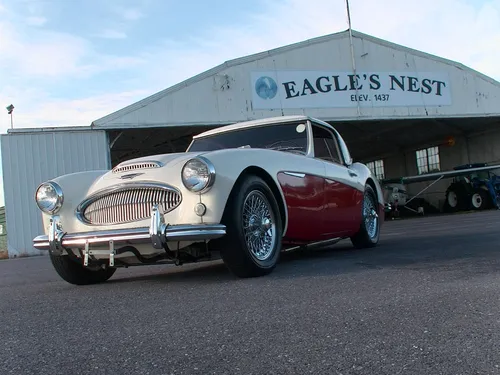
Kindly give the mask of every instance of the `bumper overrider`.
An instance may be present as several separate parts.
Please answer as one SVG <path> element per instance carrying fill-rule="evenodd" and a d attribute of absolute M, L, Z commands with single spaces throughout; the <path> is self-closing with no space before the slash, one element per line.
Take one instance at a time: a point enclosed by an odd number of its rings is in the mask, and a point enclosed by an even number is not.
<path fill-rule="evenodd" d="M 61 255 L 65 248 L 84 248 L 86 257 L 89 252 L 95 254 L 113 254 L 115 246 L 119 245 L 142 244 L 149 244 L 156 249 L 164 249 L 169 242 L 188 241 L 192 241 L 196 242 L 220 238 L 226 234 L 226 229 L 225 225 L 219 224 L 192 224 L 170 225 L 165 223 L 163 216 L 156 204 L 152 209 L 151 220 L 150 226 L 137 228 L 87 232 L 77 233 L 68 233 L 64 232 L 59 216 L 56 215 L 51 218 L 50 230 L 48 235 L 40 235 L 33 239 L 33 246 L 40 250 L 47 250 L 52 253 Z M 89 250 L 90 245 L 102 247 L 102 246 L 109 247 L 109 250 L 93 251 Z"/>

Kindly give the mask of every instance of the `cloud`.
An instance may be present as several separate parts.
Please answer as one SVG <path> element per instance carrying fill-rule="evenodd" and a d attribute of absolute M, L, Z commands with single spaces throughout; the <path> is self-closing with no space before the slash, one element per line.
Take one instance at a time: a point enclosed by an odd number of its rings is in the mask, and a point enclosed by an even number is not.
<path fill-rule="evenodd" d="M 359 0 L 351 3 L 351 17 L 354 29 L 384 39 L 426 52 L 460 62 L 500 80 L 500 71 L 497 63 L 500 59 L 500 22 L 498 18 L 500 7 L 500 0 L 486 2 L 480 8 L 475 8 L 464 0 L 424 0 L 403 2 L 399 0 Z M 181 40 L 167 40 L 151 49 L 146 60 L 155 61 L 148 70 L 151 78 L 156 77 L 156 82 L 173 84 L 231 59 L 263 51 L 327 34 L 342 31 L 348 28 L 345 1 L 318 0 L 282 0 L 266 3 L 264 10 L 259 13 L 248 15 L 248 22 L 243 24 L 216 26 L 206 29 L 200 37 Z M 152 84 L 151 88 L 162 89 L 158 84 Z"/>
<path fill-rule="evenodd" d="M 36 78 L 49 78 L 53 80 L 64 80 L 69 77 L 76 78 L 84 78 L 102 72 L 119 68 L 132 68 L 144 62 L 140 59 L 132 56 L 115 56 L 96 52 L 91 43 L 82 37 L 60 32 L 56 32 L 45 30 L 39 30 L 34 34 L 28 36 L 17 31 L 13 24 L 6 22 L 0 22 L 0 54 L 2 58 L 0 62 L 0 69 L 7 72 L 12 76 L 23 76 L 27 79 Z"/>
<path fill-rule="evenodd" d="M 16 126 L 88 125 L 94 120 L 221 63 L 227 60 L 347 29 L 345 1 L 317 0 L 277 0 L 272 2 L 264 2 L 258 13 L 247 14 L 245 22 L 218 24 L 178 35 L 176 39 L 159 40 L 152 37 L 141 41 L 139 45 L 131 44 L 124 55 L 111 55 L 100 52 L 90 40 L 70 34 L 37 29 L 37 33 L 29 37 L 20 32 L 15 25 L 0 21 L 0 66 L 1 72 L 9 71 L 13 81 L 0 87 L 0 104 L 14 102 Z M 500 0 L 489 0 L 475 7 L 465 0 L 424 0 L 403 2 L 399 0 L 351 0 L 351 14 L 354 29 L 397 43 L 460 62 L 500 80 L 498 65 L 500 59 Z M 97 92 L 84 92 L 83 80 L 76 83 L 82 90 L 76 98 L 66 99 L 53 89 L 56 84 L 83 78 L 97 87 L 102 86 Z M 125 84 L 122 78 L 117 79 L 124 88 L 123 92 L 114 86 L 105 87 L 103 77 L 121 77 L 117 69 L 128 74 L 127 79 L 134 78 Z M 139 9 L 116 9 L 123 19 L 137 20 L 143 16 Z M 121 37 L 120 31 L 107 30 L 100 36 Z M 2 116 L 0 124 L 4 130 L 9 126 L 7 116 Z M 99 78 L 92 80 L 99 73 Z"/>
<path fill-rule="evenodd" d="M 26 23 L 31 26 L 43 26 L 47 21 L 47 19 L 43 17 L 30 16 L 32 17 L 26 17 Z"/>
<path fill-rule="evenodd" d="M 127 20 L 137 20 L 145 16 L 143 14 L 140 10 L 132 8 L 128 8 L 130 9 L 122 9 L 121 12 L 123 18 Z"/>
<path fill-rule="evenodd" d="M 120 92 L 110 92 L 93 95 L 79 99 L 70 99 L 53 97 L 50 93 L 35 89 L 17 89 L 13 87 L 7 87 L 0 91 L 0 103 L 14 103 L 15 107 L 13 115 L 14 128 L 25 127 L 30 128 L 44 126 L 52 127 L 69 126 L 89 126 L 92 120 L 102 117 L 113 111 L 118 110 L 142 98 L 151 92 L 144 90 L 140 90 Z M 6 115 L 1 117 L 0 126 L 4 131 L 10 127 L 10 117 Z"/>
<path fill-rule="evenodd" d="M 96 35 L 98 37 L 104 38 L 107 39 L 124 39 L 127 37 L 126 33 L 115 30 L 106 30 L 101 33 Z"/>

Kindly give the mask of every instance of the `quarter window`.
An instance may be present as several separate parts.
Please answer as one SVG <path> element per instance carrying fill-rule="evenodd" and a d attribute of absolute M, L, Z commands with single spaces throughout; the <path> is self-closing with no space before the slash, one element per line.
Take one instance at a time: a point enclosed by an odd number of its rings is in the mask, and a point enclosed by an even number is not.
<path fill-rule="evenodd" d="M 315 157 L 323 160 L 339 164 L 342 164 L 340 154 L 339 148 L 333 134 L 326 129 L 318 126 L 312 125 L 313 132 L 314 148 Z"/>

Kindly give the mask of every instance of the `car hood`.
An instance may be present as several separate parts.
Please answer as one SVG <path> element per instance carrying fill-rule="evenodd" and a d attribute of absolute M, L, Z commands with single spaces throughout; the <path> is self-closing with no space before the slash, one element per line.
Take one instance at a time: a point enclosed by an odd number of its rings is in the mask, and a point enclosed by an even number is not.
<path fill-rule="evenodd" d="M 119 164 L 109 171 L 104 174 L 97 180 L 89 190 L 87 195 L 114 185 L 119 184 L 137 181 L 156 181 L 164 179 L 165 175 L 170 174 L 175 169 L 174 175 L 179 174 L 182 167 L 187 160 L 203 153 L 200 152 L 183 152 L 181 153 L 161 154 L 127 160 Z"/>
<path fill-rule="evenodd" d="M 161 154 L 132 159 L 123 162 L 114 167 L 114 171 L 124 166 L 134 165 L 138 166 L 138 169 L 141 169 L 140 165 L 144 163 L 151 162 L 158 162 L 165 166 L 169 165 L 171 166 L 198 155 L 202 153 L 198 152 L 191 152 L 187 153 L 183 152 L 177 153 Z"/>

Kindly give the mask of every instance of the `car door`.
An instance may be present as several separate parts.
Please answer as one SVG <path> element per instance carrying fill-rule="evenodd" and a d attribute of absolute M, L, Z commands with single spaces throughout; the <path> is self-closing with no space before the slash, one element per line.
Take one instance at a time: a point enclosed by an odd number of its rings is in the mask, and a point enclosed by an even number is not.
<path fill-rule="evenodd" d="M 358 183 L 358 177 L 356 172 L 345 165 L 335 134 L 330 130 L 325 127 L 312 123 L 313 129 L 314 150 L 316 159 L 321 159 L 325 166 L 325 183 L 324 190 L 325 198 L 324 221 L 324 237 L 332 237 L 350 235 L 358 230 L 362 198 L 362 192 L 357 189 Z"/>
<path fill-rule="evenodd" d="M 324 164 L 320 161 L 311 158 L 303 157 L 299 163 L 291 164 L 290 168 L 279 172 L 277 177 L 281 188 L 283 192 L 288 212 L 288 223 L 286 235 L 284 241 L 290 243 L 296 243 L 320 241 L 324 238 L 325 228 L 325 224 L 324 220 L 325 214 L 325 196 L 324 192 L 325 184 L 324 178 L 325 170 Z"/>

